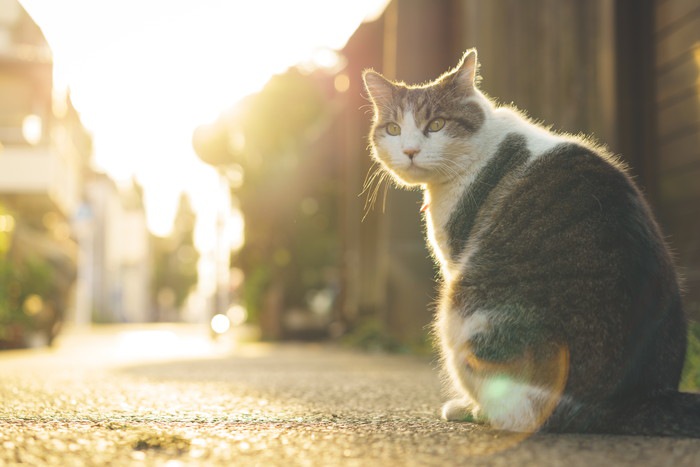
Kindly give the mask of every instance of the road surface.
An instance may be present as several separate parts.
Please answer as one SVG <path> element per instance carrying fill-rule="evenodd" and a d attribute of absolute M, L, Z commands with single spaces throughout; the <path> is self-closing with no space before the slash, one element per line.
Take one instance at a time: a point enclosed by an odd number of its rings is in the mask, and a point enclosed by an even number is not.
<path fill-rule="evenodd" d="M 434 362 L 427 358 L 363 353 L 322 344 L 239 344 L 230 336 L 212 343 L 205 328 L 174 326 L 108 327 L 66 334 L 54 349 L 0 352 L 0 465 L 63 466 L 97 465 L 232 466 L 440 466 L 463 465 L 488 466 L 555 466 L 652 465 L 680 467 L 700 465 L 700 440 L 579 435 L 538 435 L 526 438 L 466 423 L 448 423 L 438 418 L 442 398 L 441 383 Z"/>

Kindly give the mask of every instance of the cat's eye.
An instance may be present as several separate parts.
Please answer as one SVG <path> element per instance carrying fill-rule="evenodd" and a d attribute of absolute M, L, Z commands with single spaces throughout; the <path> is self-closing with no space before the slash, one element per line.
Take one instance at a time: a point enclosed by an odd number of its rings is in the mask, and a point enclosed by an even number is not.
<path fill-rule="evenodd" d="M 441 130 L 445 125 L 445 119 L 441 118 L 437 118 L 433 120 L 432 120 L 428 126 L 428 130 L 431 132 L 436 132 Z"/>
<path fill-rule="evenodd" d="M 386 128 L 387 133 L 392 136 L 396 136 L 400 135 L 401 131 L 401 129 L 399 125 L 395 123 L 392 122 L 387 125 Z"/>

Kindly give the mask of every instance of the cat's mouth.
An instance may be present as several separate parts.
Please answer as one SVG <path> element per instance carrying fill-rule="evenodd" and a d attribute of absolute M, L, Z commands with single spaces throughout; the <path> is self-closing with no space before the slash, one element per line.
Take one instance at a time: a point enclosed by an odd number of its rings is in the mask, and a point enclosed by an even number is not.
<path fill-rule="evenodd" d="M 423 167 L 417 163 L 415 158 L 410 158 L 412 159 L 409 159 L 406 165 L 406 169 L 409 170 L 416 169 L 423 170 Z"/>
<path fill-rule="evenodd" d="M 411 160 L 405 169 L 407 172 L 412 173 L 424 173 L 429 171 L 429 169 L 425 167 L 420 165 L 413 160 Z"/>
<path fill-rule="evenodd" d="M 399 170 L 399 174 L 400 178 L 409 183 L 420 183 L 425 181 L 429 178 L 430 169 L 426 167 L 416 163 L 415 161 L 411 161 L 410 163 L 406 164 Z"/>

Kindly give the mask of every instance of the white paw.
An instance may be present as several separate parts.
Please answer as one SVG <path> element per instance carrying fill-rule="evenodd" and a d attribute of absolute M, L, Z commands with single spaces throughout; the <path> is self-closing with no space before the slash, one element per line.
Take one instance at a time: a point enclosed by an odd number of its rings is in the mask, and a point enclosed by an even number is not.
<path fill-rule="evenodd" d="M 442 419 L 449 421 L 462 421 L 475 422 L 477 418 L 478 408 L 469 400 L 461 398 L 462 399 L 454 399 L 445 403 L 442 408 Z"/>
<path fill-rule="evenodd" d="M 488 378 L 482 385 L 480 402 L 490 425 L 498 429 L 516 432 L 532 432 L 537 430 L 544 419 L 542 412 L 548 395 L 548 391 L 515 380 L 503 375 Z"/>

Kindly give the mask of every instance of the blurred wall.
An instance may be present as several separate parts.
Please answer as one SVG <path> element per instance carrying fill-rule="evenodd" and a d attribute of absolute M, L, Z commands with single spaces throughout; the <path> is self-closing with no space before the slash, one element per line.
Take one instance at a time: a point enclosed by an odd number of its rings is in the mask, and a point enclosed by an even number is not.
<path fill-rule="evenodd" d="M 370 67 L 399 80 L 416 84 L 436 77 L 457 63 L 466 48 L 478 47 L 484 91 L 501 103 L 513 103 L 532 117 L 563 131 L 589 134 L 623 156 L 650 199 L 677 252 L 688 282 L 687 307 L 696 314 L 700 285 L 699 223 L 700 209 L 698 135 L 698 81 L 700 14 L 696 1 L 670 0 L 532 0 L 525 2 L 517 0 L 394 0 L 379 21 L 361 26 L 344 50 L 350 84 L 344 111 L 335 119 L 342 156 L 342 180 L 345 196 L 341 202 L 344 257 L 342 316 L 352 326 L 368 317 L 379 321 L 389 333 L 405 343 L 421 338 L 430 322 L 435 291 L 435 272 L 424 243 L 419 194 L 389 189 L 382 213 L 382 189 L 375 207 L 362 222 L 363 209 L 357 198 L 371 165 L 366 137 L 371 117 L 361 82 L 361 71 Z"/>
<path fill-rule="evenodd" d="M 653 56 L 654 76 L 656 89 L 654 103 L 657 116 L 654 129 L 657 136 L 658 156 L 656 167 L 658 175 L 658 203 L 662 221 L 685 280 L 685 297 L 686 307 L 695 320 L 700 321 L 700 2 L 691 0 L 656 0 L 653 5 L 653 38 L 655 50 Z"/>

